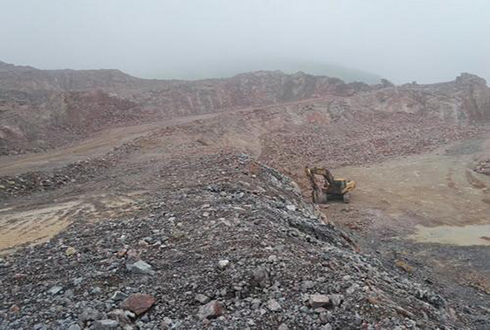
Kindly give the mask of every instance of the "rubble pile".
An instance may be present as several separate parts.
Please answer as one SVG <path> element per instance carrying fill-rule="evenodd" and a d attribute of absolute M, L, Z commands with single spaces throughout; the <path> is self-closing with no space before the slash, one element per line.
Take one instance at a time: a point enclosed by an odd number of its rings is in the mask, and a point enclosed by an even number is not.
<path fill-rule="evenodd" d="M 134 140 L 126 143 L 114 149 L 102 157 L 94 158 L 90 158 L 72 163 L 52 171 L 43 171 L 29 172 L 14 176 L 4 176 L 0 177 L 0 202 L 13 197 L 24 196 L 37 192 L 51 191 L 58 189 L 67 184 L 82 184 L 90 181 L 106 172 L 108 169 L 116 166 L 124 155 L 139 148 L 138 140 Z"/>
<path fill-rule="evenodd" d="M 467 310 L 437 293 L 430 283 L 415 283 L 406 274 L 385 269 L 376 257 L 357 252 L 357 247 L 349 237 L 323 218 L 316 208 L 302 199 L 297 184 L 277 171 L 253 161 L 245 154 L 221 154 L 197 155 L 185 159 L 177 158 L 161 164 L 162 179 L 168 178 L 161 188 L 145 201 L 140 213 L 94 223 L 80 219 L 48 242 L 21 250 L 0 259 L 0 329 L 7 329 L 271 329 L 462 329 L 471 326 L 472 317 Z"/>
<path fill-rule="evenodd" d="M 384 116 L 372 114 L 357 114 L 356 118 L 344 121 L 323 125 L 303 125 L 266 134 L 261 138 L 265 148 L 261 155 L 261 160 L 277 168 L 299 169 L 308 164 L 315 166 L 326 166 L 330 168 L 349 165 L 360 165 L 383 161 L 391 157 L 418 154 L 430 151 L 441 145 L 475 136 L 480 132 L 479 128 L 468 126 L 459 126 L 449 125 L 436 119 L 431 120 L 414 115 L 398 113 L 388 116 Z M 286 147 L 277 148 L 281 145 Z"/>
<path fill-rule="evenodd" d="M 483 174 L 490 175 L 490 159 L 485 159 L 487 160 L 483 160 L 478 163 L 474 170 L 479 173 Z"/>

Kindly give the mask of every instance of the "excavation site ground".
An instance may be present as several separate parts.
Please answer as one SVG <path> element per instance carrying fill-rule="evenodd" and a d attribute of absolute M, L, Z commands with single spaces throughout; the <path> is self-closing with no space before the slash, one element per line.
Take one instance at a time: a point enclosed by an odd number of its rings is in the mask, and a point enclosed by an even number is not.
<path fill-rule="evenodd" d="M 32 70 L 6 66 L 22 84 L 21 92 L 4 89 L 4 117 L 0 117 L 0 329 L 325 329 L 487 329 L 490 319 L 490 127 L 487 122 L 490 100 L 485 80 L 465 73 L 452 82 L 431 85 L 347 84 L 333 78 L 273 72 L 249 73 L 232 78 L 192 82 L 139 80 L 116 72 L 115 83 L 99 71 L 78 73 L 104 86 L 87 89 L 55 85 L 64 79 L 50 80 L 52 75 L 65 75 L 63 71 L 48 74 L 46 80 L 22 82 L 22 73 Z M 312 204 L 312 192 L 304 167 L 327 167 L 335 176 L 357 181 L 349 203 L 333 200 L 325 204 Z M 55 84 L 45 91 L 46 81 Z"/>

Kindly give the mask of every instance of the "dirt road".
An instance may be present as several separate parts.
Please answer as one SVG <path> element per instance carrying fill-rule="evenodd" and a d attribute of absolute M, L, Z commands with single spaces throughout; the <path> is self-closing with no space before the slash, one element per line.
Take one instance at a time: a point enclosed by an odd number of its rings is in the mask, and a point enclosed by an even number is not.
<path fill-rule="evenodd" d="M 88 158 L 103 156 L 112 149 L 138 137 L 148 134 L 153 130 L 159 128 L 178 125 L 209 118 L 216 117 L 219 113 L 185 117 L 161 121 L 154 123 L 117 128 L 110 129 L 100 133 L 93 137 L 61 148 L 42 153 L 17 156 L 4 157 L 0 158 L 0 176 L 17 175 L 31 171 L 45 171 L 64 166 L 64 165 Z"/>
<path fill-rule="evenodd" d="M 185 124 L 217 117 L 221 115 L 227 115 L 240 112 L 246 112 L 266 108 L 267 106 L 249 107 L 231 109 L 221 112 L 215 112 L 201 115 L 189 116 L 171 119 L 162 120 L 157 122 L 109 129 L 99 133 L 92 137 L 57 149 L 41 153 L 28 154 L 24 155 L 0 157 L 0 176 L 5 176 L 18 175 L 26 172 L 51 170 L 84 159 L 102 156 L 112 149 L 138 137 L 146 135 L 157 129 Z M 313 101 L 320 101 L 325 98 L 313 98 L 299 101 L 282 103 L 281 106 L 289 106 L 299 104 L 307 104 Z"/>

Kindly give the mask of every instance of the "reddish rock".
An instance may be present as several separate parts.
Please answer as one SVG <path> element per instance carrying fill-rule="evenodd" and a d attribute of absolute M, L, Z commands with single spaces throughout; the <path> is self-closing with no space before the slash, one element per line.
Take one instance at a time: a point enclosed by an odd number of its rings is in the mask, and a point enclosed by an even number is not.
<path fill-rule="evenodd" d="M 13 304 L 15 305 L 12 305 L 9 309 L 10 312 L 15 313 L 19 312 L 20 310 L 20 309 L 17 305 Z"/>
<path fill-rule="evenodd" d="M 198 313 L 199 318 L 204 319 L 213 319 L 218 317 L 222 315 L 223 314 L 223 310 L 221 305 L 218 301 L 214 300 L 212 301 L 211 301 L 207 304 L 203 306 L 199 309 L 199 315 Z"/>
<path fill-rule="evenodd" d="M 150 308 L 152 307 L 155 302 L 155 298 L 148 294 L 133 294 L 123 301 L 121 305 L 122 308 L 129 310 L 133 312 L 137 315 L 140 315 L 146 312 Z"/>

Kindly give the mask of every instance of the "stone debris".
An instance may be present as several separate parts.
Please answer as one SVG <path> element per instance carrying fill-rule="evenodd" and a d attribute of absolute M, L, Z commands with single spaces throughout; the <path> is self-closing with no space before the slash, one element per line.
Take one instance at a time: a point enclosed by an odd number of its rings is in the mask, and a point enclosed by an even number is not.
<path fill-rule="evenodd" d="M 83 322 L 99 320 L 103 319 L 105 317 L 104 313 L 98 311 L 98 310 L 88 307 L 90 308 L 86 308 L 78 317 L 79 321 Z"/>
<path fill-rule="evenodd" d="M 331 303 L 329 296 L 320 294 L 313 294 L 315 295 L 310 295 L 308 300 L 309 304 L 312 308 L 315 308 L 329 306 Z"/>
<path fill-rule="evenodd" d="M 71 256 L 75 254 L 76 253 L 76 249 L 72 247 L 68 247 L 66 251 L 65 250 L 65 254 L 68 256 Z"/>
<path fill-rule="evenodd" d="M 82 328 L 77 324 L 73 324 L 71 325 L 66 329 L 69 330 L 82 330 Z"/>
<path fill-rule="evenodd" d="M 220 260 L 218 263 L 219 268 L 223 269 L 227 267 L 230 263 L 230 261 L 225 259 L 226 260 Z"/>
<path fill-rule="evenodd" d="M 122 302 L 121 307 L 135 313 L 136 315 L 140 315 L 144 313 L 153 306 L 155 302 L 155 298 L 148 294 L 133 294 L 126 299 Z"/>
<path fill-rule="evenodd" d="M 120 301 L 125 299 L 128 298 L 128 295 L 121 292 L 122 291 L 117 291 L 111 296 L 111 300 L 116 301 Z"/>
<path fill-rule="evenodd" d="M 107 319 L 105 320 L 99 320 L 94 322 L 93 325 L 93 329 L 96 330 L 106 330 L 117 329 L 119 328 L 119 324 L 118 322 L 114 320 Z"/>
<path fill-rule="evenodd" d="M 490 176 L 490 158 L 481 161 L 477 164 L 474 170 L 478 173 L 488 175 Z"/>
<path fill-rule="evenodd" d="M 118 321 L 118 323 L 123 324 L 131 324 L 132 320 L 136 318 L 136 314 L 130 311 L 119 309 L 115 309 L 108 313 L 108 317 L 111 319 Z"/>
<path fill-rule="evenodd" d="M 152 270 L 152 266 L 142 260 L 140 260 L 132 264 L 127 264 L 126 268 L 130 271 L 139 274 L 144 274 L 153 275 L 156 271 Z"/>
<path fill-rule="evenodd" d="M 222 151 L 218 154 L 197 155 L 191 160 L 177 157 L 167 164 L 163 162 L 149 180 L 160 179 L 162 187 L 143 200 L 134 211 L 99 221 L 75 221 L 49 241 L 33 246 L 27 246 L 2 258 L 0 270 L 0 329 L 31 329 L 41 322 L 48 329 L 88 329 L 117 327 L 124 329 L 258 329 L 424 329 L 470 329 L 489 320 L 482 310 L 445 297 L 439 287 L 396 268 L 394 263 L 381 263 L 378 255 L 358 252 L 352 238 L 319 215 L 316 208 L 300 196 L 291 178 L 268 166 L 236 154 Z M 78 252 L 70 258 L 66 256 L 67 247 L 73 247 Z M 178 229 L 186 234 L 178 238 L 172 235 Z M 286 205 L 295 205 L 296 211 L 288 210 Z M 206 218 L 202 216 L 204 209 L 212 215 Z M 56 286 L 55 294 L 47 293 Z"/>
<path fill-rule="evenodd" d="M 214 300 L 212 301 L 211 301 L 205 305 L 200 307 L 198 315 L 200 319 L 213 319 L 218 317 L 222 315 L 223 313 L 223 309 L 219 301 Z"/>
<path fill-rule="evenodd" d="M 195 300 L 202 304 L 205 304 L 209 302 L 210 300 L 211 299 L 207 296 L 203 294 L 198 294 L 195 296 Z"/>
<path fill-rule="evenodd" d="M 276 300 L 272 299 L 268 301 L 267 306 L 268 309 L 273 312 L 276 312 L 281 310 L 281 306 L 280 305 Z"/>
<path fill-rule="evenodd" d="M 52 295 L 56 295 L 62 292 L 63 291 L 63 287 L 61 286 L 54 286 L 49 289 L 48 294 Z"/>

